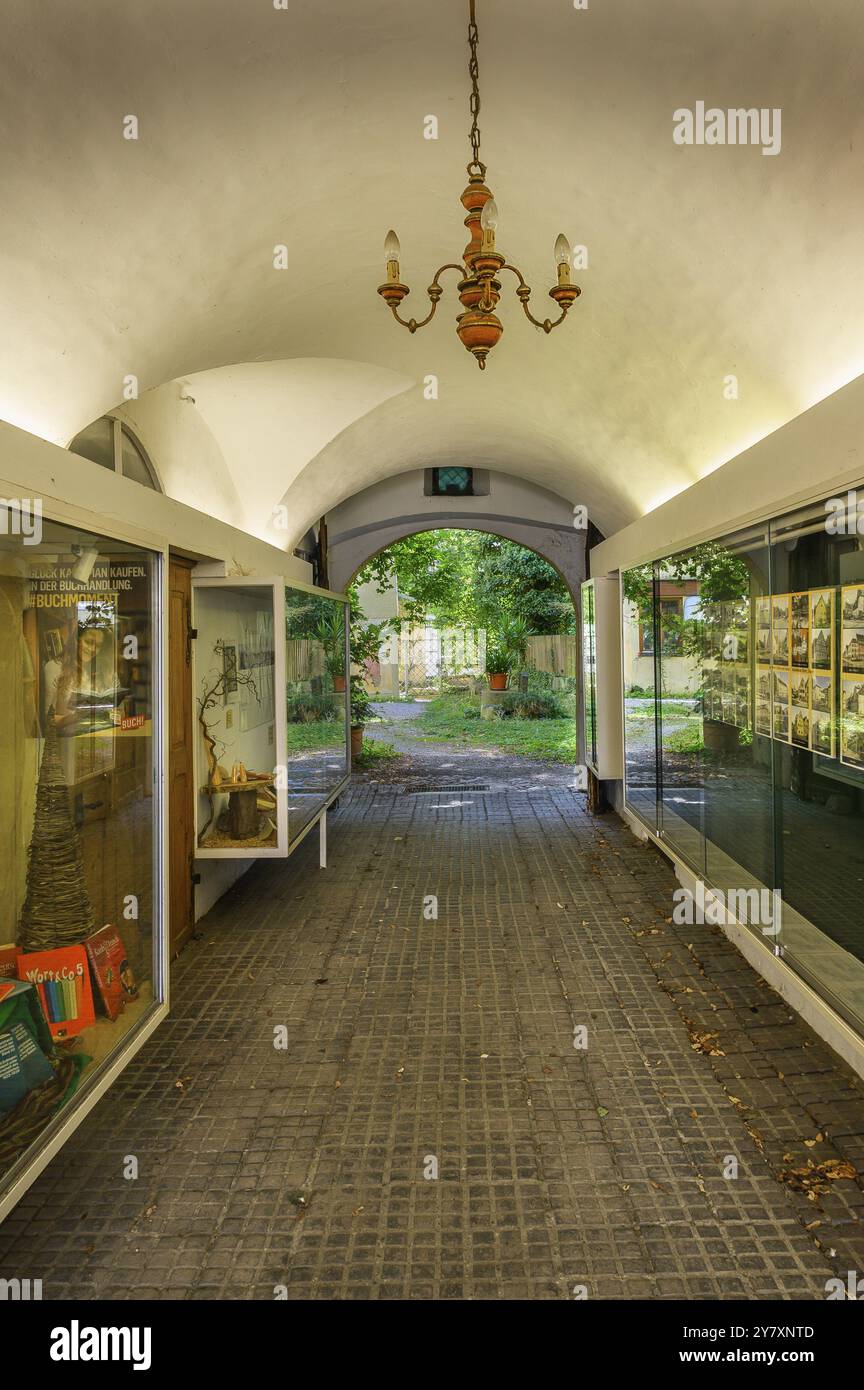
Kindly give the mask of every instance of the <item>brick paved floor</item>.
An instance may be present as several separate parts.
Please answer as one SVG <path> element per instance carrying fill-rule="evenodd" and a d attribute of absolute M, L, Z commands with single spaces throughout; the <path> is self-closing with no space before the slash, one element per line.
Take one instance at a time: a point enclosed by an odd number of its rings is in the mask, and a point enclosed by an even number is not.
<path fill-rule="evenodd" d="M 828 1276 L 864 1267 L 863 1195 L 858 1180 L 837 1180 L 815 1201 L 778 1180 L 780 1170 L 836 1158 L 864 1167 L 864 1089 L 711 927 L 671 927 L 671 869 L 613 817 L 588 818 L 582 798 L 563 788 L 421 797 L 365 781 L 330 816 L 330 868 L 320 871 L 314 838 L 286 863 L 259 864 L 219 903 L 174 967 L 172 1015 L 0 1228 L 0 1273 L 43 1278 L 45 1298 L 271 1298 L 280 1284 L 291 1298 L 568 1298 L 582 1284 L 592 1298 L 821 1299 Z M 139 1159 L 139 1180 L 123 1180 L 124 1155 Z M 694 1049 L 690 1036 L 706 1032 L 716 1056 Z M 424 896 L 438 896 L 438 920 L 424 920 Z M 727 1154 L 738 1159 L 737 1179 L 722 1176 Z M 587 1028 L 587 1051 L 573 1046 L 578 1026 Z M 278 1026 L 287 1029 L 287 1051 L 272 1044 Z M 461 764 L 459 778 L 485 771 Z"/>

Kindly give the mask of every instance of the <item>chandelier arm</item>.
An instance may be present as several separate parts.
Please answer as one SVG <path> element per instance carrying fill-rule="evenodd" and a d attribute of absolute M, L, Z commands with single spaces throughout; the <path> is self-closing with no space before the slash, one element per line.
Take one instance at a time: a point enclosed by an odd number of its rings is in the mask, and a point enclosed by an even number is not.
<path fill-rule="evenodd" d="M 429 323 L 435 314 L 443 289 L 439 282 L 439 277 L 447 270 L 455 270 L 464 276 L 466 267 L 457 263 L 447 263 L 437 270 L 427 291 L 431 304 L 430 310 L 426 317 L 419 321 L 413 318 L 406 320 L 400 316 L 397 305 L 391 302 L 390 306 L 392 314 L 399 324 L 409 329 L 412 334 Z"/>
<path fill-rule="evenodd" d="M 560 315 L 555 321 L 537 319 L 528 308 L 528 301 L 532 292 L 526 283 L 522 274 L 514 264 L 506 263 L 499 269 L 511 271 L 518 278 L 519 284 L 516 292 L 527 318 L 535 326 L 542 329 L 547 334 L 562 323 L 566 316 L 570 306 L 565 304 L 562 308 Z"/>

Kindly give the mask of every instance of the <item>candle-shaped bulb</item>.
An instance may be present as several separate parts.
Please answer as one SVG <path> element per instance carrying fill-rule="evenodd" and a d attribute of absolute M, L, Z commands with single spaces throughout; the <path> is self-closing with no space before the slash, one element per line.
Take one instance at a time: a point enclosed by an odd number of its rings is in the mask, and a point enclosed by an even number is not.
<path fill-rule="evenodd" d="M 400 243 L 395 231 L 391 229 L 387 234 L 384 245 L 385 258 L 387 262 L 400 260 Z"/>
<path fill-rule="evenodd" d="M 497 207 L 494 198 L 489 198 L 483 205 L 480 217 L 480 223 L 483 230 L 494 234 L 498 226 L 499 216 Z"/>
<path fill-rule="evenodd" d="M 554 254 L 556 265 L 570 264 L 571 250 L 570 243 L 563 233 L 558 235 L 555 243 Z"/>

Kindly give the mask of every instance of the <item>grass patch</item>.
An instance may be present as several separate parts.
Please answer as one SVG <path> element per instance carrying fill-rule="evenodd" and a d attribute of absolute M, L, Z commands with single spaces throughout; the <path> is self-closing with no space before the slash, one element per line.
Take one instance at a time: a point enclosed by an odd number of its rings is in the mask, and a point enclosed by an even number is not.
<path fill-rule="evenodd" d="M 500 719 L 484 720 L 479 717 L 480 702 L 477 696 L 456 694 L 440 696 L 431 701 L 414 725 L 423 741 L 460 742 L 467 746 L 492 748 L 539 760 L 573 764 L 576 760 L 576 718 Z"/>
<path fill-rule="evenodd" d="M 288 752 L 301 750 L 306 751 L 330 747 L 339 752 L 345 747 L 345 738 L 344 725 L 337 721 L 331 719 L 303 722 L 292 722 L 287 725 L 287 744 Z"/>
<path fill-rule="evenodd" d="M 704 748 L 703 729 L 701 720 L 693 720 L 684 727 L 669 734 L 663 741 L 664 747 L 671 751 L 684 754 L 701 752 Z"/>
<path fill-rule="evenodd" d="M 363 770 L 376 765 L 398 759 L 403 755 L 391 744 L 377 740 L 363 739 L 361 755 L 353 760 L 353 768 Z"/>

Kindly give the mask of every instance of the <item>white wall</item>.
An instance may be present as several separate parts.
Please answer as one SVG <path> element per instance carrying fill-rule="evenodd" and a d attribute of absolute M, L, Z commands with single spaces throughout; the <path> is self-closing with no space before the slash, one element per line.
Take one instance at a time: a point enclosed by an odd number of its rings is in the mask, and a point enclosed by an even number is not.
<path fill-rule="evenodd" d="M 574 529 L 572 504 L 559 495 L 519 477 L 492 471 L 489 476 L 489 495 L 473 497 L 428 497 L 424 495 L 424 470 L 416 469 L 395 475 L 357 493 L 328 513 L 329 569 L 332 586 L 342 589 L 363 562 L 395 540 L 418 531 L 452 526 L 498 533 L 537 551 L 560 571 L 576 597 L 584 572 L 585 532 Z"/>
<path fill-rule="evenodd" d="M 592 549 L 590 558 L 592 575 L 607 575 L 683 550 L 704 540 L 822 497 L 840 495 L 864 479 L 864 376 L 860 376 L 708 475 Z"/>

